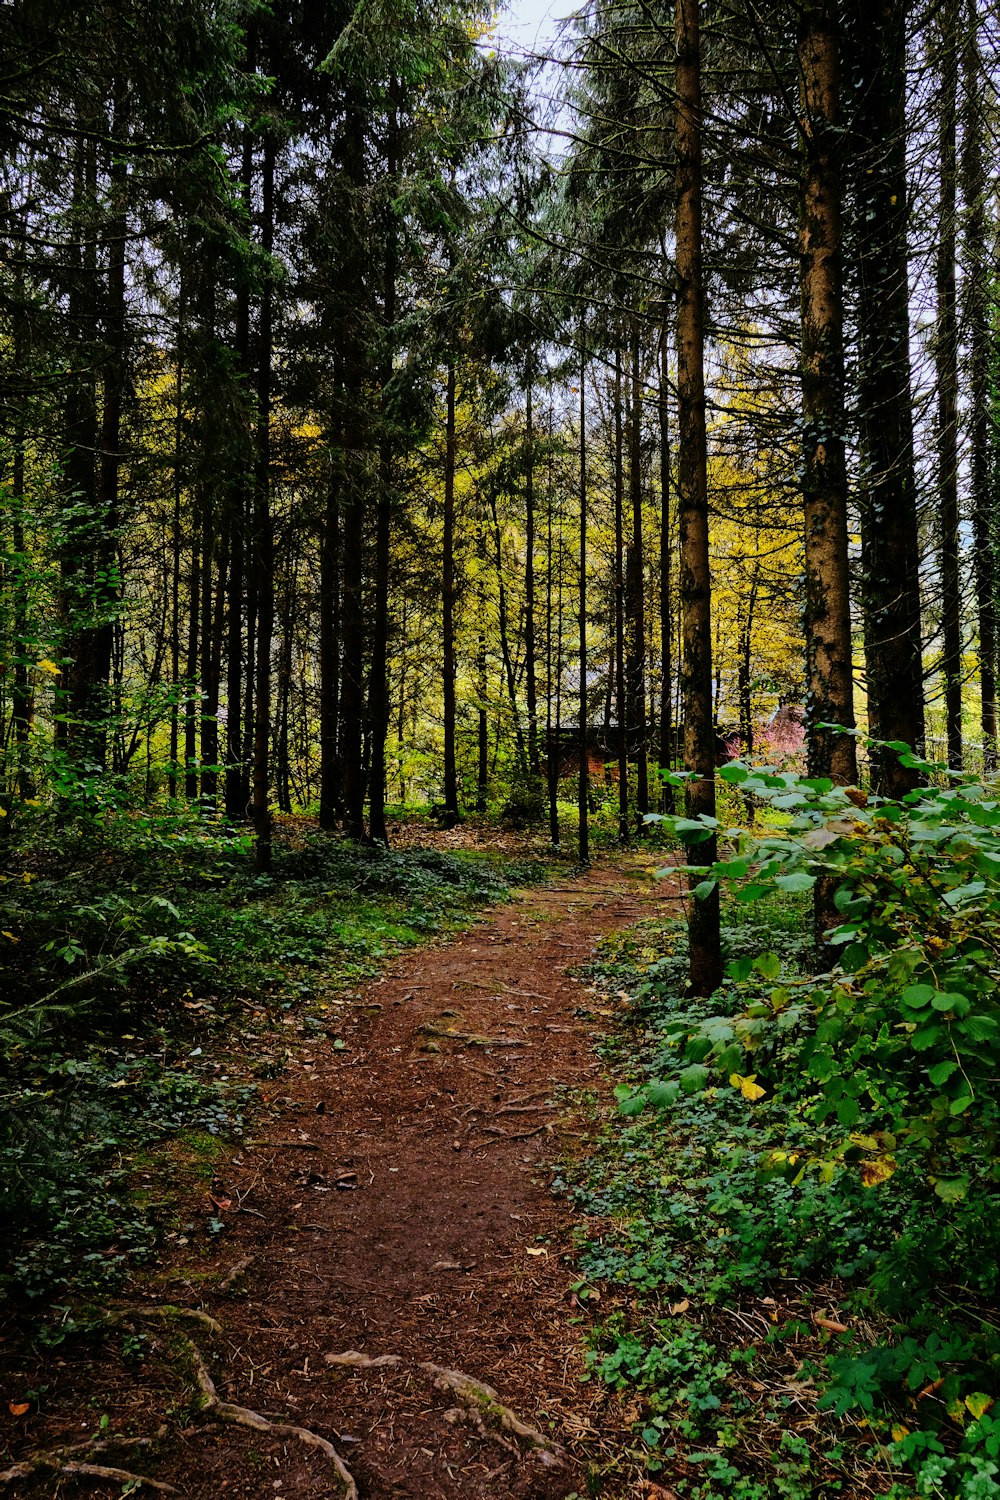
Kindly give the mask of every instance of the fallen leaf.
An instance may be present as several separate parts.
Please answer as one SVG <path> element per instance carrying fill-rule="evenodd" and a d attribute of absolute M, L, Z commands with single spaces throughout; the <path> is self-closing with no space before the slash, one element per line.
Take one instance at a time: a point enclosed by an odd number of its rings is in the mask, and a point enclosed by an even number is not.
<path fill-rule="evenodd" d="M 671 1316 L 678 1316 L 689 1310 L 690 1302 L 688 1299 L 684 1299 L 677 1303 L 670 1305 L 669 1310 Z"/>
<path fill-rule="evenodd" d="M 30 1402 L 16 1402 L 10 1401 L 8 1404 L 10 1413 L 16 1417 L 22 1416 L 28 1412 L 30 1408 Z"/>
<path fill-rule="evenodd" d="M 849 1331 L 846 1325 L 834 1319 L 825 1316 L 821 1314 L 813 1314 L 813 1320 L 814 1324 L 821 1328 L 831 1332 L 840 1333 L 845 1333 Z"/>
<path fill-rule="evenodd" d="M 739 1089 L 743 1098 L 750 1102 L 754 1102 L 765 1096 L 765 1089 L 759 1085 L 755 1081 L 757 1075 L 742 1076 L 734 1072 L 730 1077 L 729 1081 L 732 1086 Z"/>
<path fill-rule="evenodd" d="M 535 1257 L 545 1257 L 548 1253 L 546 1249 L 542 1247 L 526 1247 L 526 1251 L 527 1255 Z"/>

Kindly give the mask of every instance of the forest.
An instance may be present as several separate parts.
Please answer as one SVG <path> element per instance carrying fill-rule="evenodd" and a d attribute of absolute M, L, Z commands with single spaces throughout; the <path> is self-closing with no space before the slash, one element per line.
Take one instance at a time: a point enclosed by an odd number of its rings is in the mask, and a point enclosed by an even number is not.
<path fill-rule="evenodd" d="M 510 15 L 466 0 L 10 0 L 0 7 L 0 1107 L 2 1491 L 40 1497 L 95 1482 L 214 1496 L 219 1474 L 156 1465 L 167 1428 L 114 1404 L 162 1366 L 218 1425 L 256 1426 L 277 1476 L 292 1435 L 335 1474 L 291 1471 L 284 1494 L 777 1500 L 1000 1496 L 1000 773 L 996 676 L 1000 667 L 1000 16 L 992 0 L 590 0 L 527 42 L 511 42 Z M 502 1010 L 512 996 L 552 1007 L 533 1074 L 576 1142 L 538 1124 L 572 1247 L 536 1250 L 577 1313 L 560 1335 L 591 1436 L 554 1418 L 502 1442 L 545 1475 L 416 1472 L 433 1448 L 340 1450 L 330 1410 L 276 1424 L 234 1375 L 220 1398 L 199 1341 L 282 1242 L 236 1245 L 267 1216 L 225 1187 L 245 1140 L 286 1150 L 273 1170 L 343 1213 L 357 1172 L 301 1180 L 296 1153 L 318 1151 L 319 1177 L 348 1159 L 274 1113 L 306 1098 L 332 1130 L 355 1098 L 394 1096 L 413 1047 L 442 1080 L 478 1049 L 486 1121 L 513 1112 Z M 508 971 L 468 980 L 462 955 L 510 909 L 563 925 L 565 957 L 525 929 Z M 405 1038 L 379 996 L 401 973 L 439 1000 Z M 109 1393 L 91 1439 L 67 1447 L 96 1358 Z M 603 1070 L 603 1094 L 563 1038 L 568 1008 Z M 275 1493 L 244 1451 L 232 1466 L 233 1495 Z M 138 1290 L 183 1261 L 192 1276 L 143 1309 Z M 356 1020 L 372 1078 L 348 1083 Z M 472 1022 L 471 995 L 479 984 L 501 1008 Z M 534 1423 L 541 1394 L 512 1385 Z"/>

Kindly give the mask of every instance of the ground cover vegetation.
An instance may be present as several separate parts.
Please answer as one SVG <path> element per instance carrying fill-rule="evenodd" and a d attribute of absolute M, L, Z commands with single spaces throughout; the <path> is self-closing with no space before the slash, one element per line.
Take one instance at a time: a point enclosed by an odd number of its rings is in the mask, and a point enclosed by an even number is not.
<path fill-rule="evenodd" d="M 763 1143 L 731 1161 L 733 1193 L 758 1172 L 764 1239 L 746 1262 L 773 1276 L 829 1222 L 827 1260 L 872 1307 L 874 1337 L 808 1373 L 846 1422 L 859 1410 L 926 1493 L 979 1493 L 992 1482 L 991 1220 L 995 1163 L 997 641 L 997 15 L 983 0 L 775 0 L 775 4 L 586 0 L 547 58 L 517 57 L 479 6 L 166 0 L 151 13 L 115 0 L 20 0 L 1 9 L 5 89 L 0 105 L 0 1025 L 13 1211 L 48 1228 L 10 1273 L 24 1287 L 107 1263 L 108 1227 L 80 1229 L 84 1174 L 130 1129 L 233 1130 L 249 1100 L 207 1071 L 200 1035 L 250 1007 L 313 999 L 326 968 L 357 978 L 385 951 L 498 894 L 512 874 L 391 845 L 395 803 L 451 826 L 470 815 L 546 830 L 586 865 L 592 843 L 673 837 L 687 851 L 686 979 L 663 969 L 651 1024 L 685 1064 L 624 1095 L 642 1151 L 699 1150 L 710 1117 Z M 808 1488 L 801 1447 L 788 1439 L 786 1493 Z M 729 909 L 764 912 L 724 943 L 721 891 Z M 890 1444 L 878 1423 L 896 1400 L 906 1432 Z M 755 1477 L 727 1476 L 717 1453 L 718 1484 L 751 1496 Z M 894 1392 L 900 1378 L 923 1391 L 916 1416 Z M 774 889 L 799 912 L 793 945 Z M 651 1383 L 631 1355 L 615 1379 Z"/>

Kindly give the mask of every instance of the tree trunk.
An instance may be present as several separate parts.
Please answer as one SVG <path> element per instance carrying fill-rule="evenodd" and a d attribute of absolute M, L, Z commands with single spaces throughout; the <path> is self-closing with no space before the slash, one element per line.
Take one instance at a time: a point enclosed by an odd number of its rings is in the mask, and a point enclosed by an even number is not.
<path fill-rule="evenodd" d="M 803 11 L 798 45 L 801 108 L 802 192 L 800 231 L 801 365 L 803 420 L 802 482 L 805 559 L 805 628 L 807 659 L 807 735 L 809 775 L 849 786 L 857 782 L 856 742 L 852 735 L 839 734 L 825 725 L 854 726 L 852 651 L 848 556 L 848 487 L 845 454 L 843 292 L 841 232 L 840 67 L 837 0 L 817 0 Z"/>
<path fill-rule="evenodd" d="M 321 829 L 333 830 L 343 813 L 342 772 L 339 751 L 340 649 L 340 496 L 344 470 L 341 454 L 342 432 L 339 428 L 331 434 L 332 459 L 328 481 L 321 542 L 319 606 L 320 612 L 320 790 L 319 821 Z"/>
<path fill-rule="evenodd" d="M 881 741 L 903 742 L 922 753 L 924 738 L 923 678 L 915 467 L 910 387 L 905 95 L 906 91 L 905 47 L 908 0 L 874 0 L 851 15 L 856 64 L 855 172 L 859 358 L 858 383 L 863 471 L 862 568 L 869 720 L 872 736 Z M 874 790 L 891 797 L 901 796 L 917 785 L 917 773 L 900 765 L 896 753 L 875 748 L 871 761 Z"/>
<path fill-rule="evenodd" d="M 244 465 L 240 464 L 231 482 L 228 497 L 229 574 L 227 589 L 225 806 L 229 823 L 244 822 L 248 811 L 245 784 L 246 739 L 244 733 L 244 671 L 247 658 L 243 626 L 244 594 L 246 582 L 247 526 L 252 498 L 252 487 L 247 484 Z M 234 350 L 237 369 L 245 383 L 250 379 L 249 324 L 249 288 L 244 274 L 237 287 L 235 303 Z M 241 157 L 241 184 L 244 203 L 248 212 L 252 189 L 252 139 L 249 129 L 244 127 Z M 241 434 L 246 440 L 246 450 L 250 450 L 249 433 L 241 424 Z M 247 404 L 248 394 L 244 388 L 241 395 L 243 407 Z"/>
<path fill-rule="evenodd" d="M 272 866 L 272 824 L 270 802 L 271 658 L 274 612 L 274 551 L 270 493 L 271 442 L 270 433 L 273 343 L 273 281 L 268 273 L 262 290 L 257 389 L 257 440 L 254 529 L 254 566 L 257 613 L 256 678 L 252 801 L 255 842 L 255 867 L 258 874 L 270 873 Z M 273 250 L 275 146 L 269 139 L 264 145 L 261 188 L 262 220 L 261 246 L 267 257 Z"/>
<path fill-rule="evenodd" d="M 587 617 L 587 506 L 588 490 L 585 383 L 586 379 L 586 323 L 581 317 L 580 340 L 579 442 L 579 570 L 578 593 L 579 728 L 578 823 L 578 856 L 580 867 L 589 868 L 589 785 Z"/>
<path fill-rule="evenodd" d="M 621 353 L 616 339 L 614 386 L 614 464 L 615 598 L 615 698 L 619 812 L 618 821 L 618 839 L 625 843 L 630 833 L 628 805 L 628 711 L 625 668 L 625 579 L 623 517 L 624 505 L 624 458 Z"/>
<path fill-rule="evenodd" d="M 442 577 L 443 678 L 444 784 L 444 805 L 446 813 L 457 820 L 459 814 L 456 756 L 456 680 L 455 613 L 456 591 L 454 546 L 456 454 L 455 373 L 453 361 L 449 360 L 446 375 L 446 409 Z"/>
<path fill-rule="evenodd" d="M 646 739 L 645 620 L 641 453 L 641 394 L 639 330 L 637 325 L 633 330 L 631 354 L 629 452 L 629 487 L 632 517 L 632 543 L 628 559 L 628 584 L 627 589 L 630 639 L 628 695 L 628 720 L 632 731 L 637 780 L 636 809 L 640 822 L 649 809 L 647 749 Z"/>
<path fill-rule="evenodd" d="M 385 350 L 380 376 L 382 397 L 382 428 L 379 458 L 379 484 L 376 517 L 376 549 L 369 703 L 372 743 L 369 783 L 369 831 L 373 841 L 389 846 L 385 815 L 386 783 L 386 743 L 389 727 L 388 635 L 390 554 L 394 491 L 392 415 L 390 401 L 397 302 L 397 239 L 394 200 L 396 193 L 397 165 L 397 112 L 398 84 L 394 79 L 390 85 L 390 102 L 386 150 L 386 208 L 383 296 L 383 331 Z"/>
<path fill-rule="evenodd" d="M 678 401 L 678 470 L 681 596 L 683 611 L 683 695 L 685 766 L 695 775 L 686 788 L 686 817 L 715 817 L 715 738 L 713 730 L 711 600 L 707 482 L 707 445 L 704 376 L 704 297 L 702 267 L 702 170 L 699 0 L 676 0 L 676 229 Z M 690 989 L 697 995 L 709 995 L 717 989 L 722 977 L 719 892 L 717 884 L 706 898 L 691 897 L 688 916 Z M 708 840 L 686 846 L 689 863 L 709 865 L 717 860 L 717 841 L 714 833 Z M 692 889 L 699 878 L 691 876 Z"/>
<path fill-rule="evenodd" d="M 963 22 L 963 118 L 961 172 L 965 222 L 962 248 L 964 319 L 968 332 L 968 437 L 976 609 L 978 618 L 981 719 L 985 770 L 992 771 L 997 767 L 997 535 L 992 479 L 990 407 L 992 400 L 991 278 L 994 270 L 987 256 L 986 183 L 984 144 L 988 129 L 980 41 L 981 14 L 978 0 L 967 0 Z"/>
<path fill-rule="evenodd" d="M 534 562 L 535 538 L 534 449 L 533 404 L 534 351 L 528 354 L 526 373 L 525 533 L 525 633 L 527 725 L 529 766 L 532 773 L 538 775 L 539 765 L 537 692 L 535 653 L 536 647 L 535 612 L 535 573 Z"/>
<path fill-rule="evenodd" d="M 670 436 L 668 345 L 667 327 L 665 321 L 661 330 L 658 410 L 660 433 L 660 647 L 661 670 L 659 763 L 661 770 L 674 768 L 674 735 L 672 705 L 673 664 L 672 657 L 672 542 L 670 508 L 671 441 Z M 661 812 L 672 813 L 675 805 L 674 788 L 664 780 L 661 791 Z"/>
<path fill-rule="evenodd" d="M 945 0 L 940 19 L 940 95 L 938 127 L 940 185 L 936 266 L 937 324 L 935 338 L 935 356 L 937 380 L 937 419 L 942 656 L 945 696 L 948 766 L 961 770 L 963 761 L 962 694 L 962 637 L 960 581 L 958 475 L 958 335 L 956 283 L 957 147 L 957 107 L 960 0 Z"/>

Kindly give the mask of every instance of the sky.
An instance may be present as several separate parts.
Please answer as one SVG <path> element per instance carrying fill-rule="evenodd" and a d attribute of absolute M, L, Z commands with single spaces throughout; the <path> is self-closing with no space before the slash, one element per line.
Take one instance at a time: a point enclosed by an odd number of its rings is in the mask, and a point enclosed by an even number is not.
<path fill-rule="evenodd" d="M 578 8 L 579 0 L 508 0 L 500 14 L 497 25 L 497 36 L 513 44 L 516 51 L 531 53 L 548 53 L 558 34 L 559 21 Z"/>

